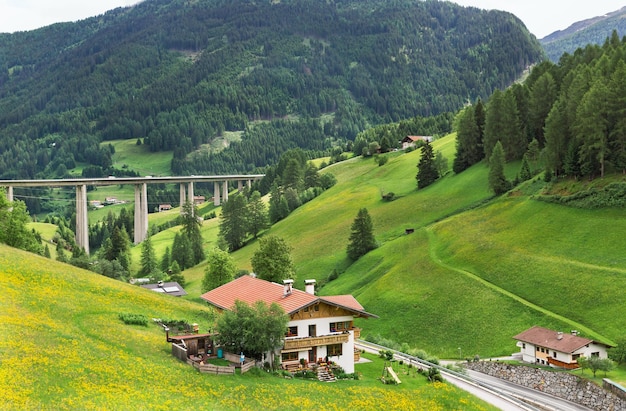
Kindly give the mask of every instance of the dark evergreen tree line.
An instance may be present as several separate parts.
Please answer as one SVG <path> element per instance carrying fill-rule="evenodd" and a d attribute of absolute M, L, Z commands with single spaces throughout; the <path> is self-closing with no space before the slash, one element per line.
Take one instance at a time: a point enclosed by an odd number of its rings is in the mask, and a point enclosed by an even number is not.
<path fill-rule="evenodd" d="M 626 172 L 626 166 L 626 47 L 626 39 L 620 39 L 615 32 L 602 46 L 591 45 L 577 51 L 572 55 L 564 54 L 557 65 L 545 62 L 535 67 L 524 84 L 515 84 L 504 91 L 496 90 L 489 99 L 486 109 L 481 139 L 481 121 L 475 112 L 482 111 L 480 102 L 463 110 L 457 118 L 457 155 L 454 162 L 454 172 L 460 172 L 482 159 L 489 159 L 496 144 L 500 141 L 504 154 L 504 161 L 523 160 L 521 178 L 532 175 L 536 164 L 542 161 L 548 175 L 592 178 L 602 177 L 608 172 Z M 477 149 L 482 145 L 484 151 L 481 158 Z"/>
<path fill-rule="evenodd" d="M 196 2 L 154 0 L 140 3 L 128 10 L 116 10 L 99 17 L 23 33 L 0 34 L 0 168 L 1 178 L 25 178 L 62 176 L 80 161 L 106 169 L 111 165 L 111 149 L 101 141 L 143 138 L 151 151 L 173 150 L 175 173 L 194 168 L 186 158 L 193 150 L 230 130 L 245 130 L 249 122 L 295 116 L 305 119 L 331 113 L 323 132 L 307 136 L 313 150 L 327 150 L 326 139 L 351 140 L 369 125 L 457 110 L 468 96 L 473 99 L 512 82 L 526 66 L 541 58 L 541 49 L 519 20 L 509 14 L 456 6 L 452 3 L 372 0 L 353 2 L 313 2 L 298 0 L 267 2 L 201 0 Z M 271 164 L 271 154 L 261 145 L 250 148 L 263 153 L 259 156 L 225 154 L 215 159 L 217 170 L 242 171 Z M 280 144 L 274 157 L 300 143 Z M 212 171 L 211 164 L 204 162 L 202 170 Z"/>

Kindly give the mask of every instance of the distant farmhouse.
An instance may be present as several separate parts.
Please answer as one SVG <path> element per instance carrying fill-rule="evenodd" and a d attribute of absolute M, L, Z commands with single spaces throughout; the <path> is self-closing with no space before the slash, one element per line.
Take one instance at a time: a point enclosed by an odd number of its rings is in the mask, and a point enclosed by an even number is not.
<path fill-rule="evenodd" d="M 431 136 L 407 136 L 401 140 L 401 144 L 403 150 L 410 147 L 415 147 L 417 142 L 421 141 L 423 142 L 430 143 L 435 139 Z"/>
<path fill-rule="evenodd" d="M 361 355 L 355 348 L 355 342 L 360 336 L 360 329 L 353 325 L 354 318 L 378 318 L 365 310 L 352 295 L 327 296 L 319 297 L 314 294 L 315 280 L 305 280 L 306 292 L 293 288 L 293 280 L 285 280 L 283 285 L 262 280 L 247 274 L 206 293 L 200 297 L 220 311 L 232 309 L 237 299 L 251 305 L 260 300 L 268 304 L 277 303 L 290 317 L 286 332 L 283 347 L 276 352 L 280 354 L 282 369 L 297 369 L 303 364 L 319 364 L 331 361 L 343 368 L 346 373 L 353 373 L 355 360 Z"/>
<path fill-rule="evenodd" d="M 547 365 L 569 369 L 574 369 L 579 367 L 577 361 L 579 357 L 589 357 L 596 356 L 600 358 L 607 358 L 607 349 L 612 346 L 579 336 L 577 331 L 574 330 L 569 333 L 560 332 L 536 326 L 535 326 L 513 337 L 517 342 L 517 346 L 521 349 L 522 361 L 542 365 Z"/>
<path fill-rule="evenodd" d="M 168 211 L 172 209 L 172 208 L 171 204 L 160 204 L 158 207 L 158 212 Z"/>

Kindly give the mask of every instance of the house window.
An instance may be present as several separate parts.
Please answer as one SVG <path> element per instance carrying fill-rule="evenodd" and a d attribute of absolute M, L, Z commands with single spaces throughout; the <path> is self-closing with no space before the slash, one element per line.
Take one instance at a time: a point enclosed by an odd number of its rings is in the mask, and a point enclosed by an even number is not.
<path fill-rule="evenodd" d="M 522 348 L 525 349 L 526 347 L 525 343 L 522 343 Z"/>
<path fill-rule="evenodd" d="M 557 352 L 554 352 L 553 350 L 553 358 L 555 358 L 556 360 L 557 356 Z"/>
<path fill-rule="evenodd" d="M 352 324 L 349 320 L 344 322 L 334 322 L 329 324 L 330 326 L 330 331 L 333 332 L 341 332 L 349 330 L 352 328 Z"/>
<path fill-rule="evenodd" d="M 289 337 L 297 336 L 298 334 L 298 327 L 296 326 L 291 326 L 287 328 L 286 336 Z"/>
<path fill-rule="evenodd" d="M 600 353 L 598 352 L 592 352 L 591 355 L 593 357 L 599 357 L 600 355 Z"/>
<path fill-rule="evenodd" d="M 342 344 L 335 344 L 331 345 L 328 345 L 327 348 L 327 355 L 330 356 L 338 356 L 342 355 Z"/>
<path fill-rule="evenodd" d="M 536 350 L 538 353 L 540 350 L 540 349 L 537 345 Z"/>
<path fill-rule="evenodd" d="M 581 355 L 582 354 L 573 354 L 572 357 L 573 360 L 577 360 Z"/>
<path fill-rule="evenodd" d="M 298 352 L 289 352 L 285 353 L 282 353 L 282 360 L 283 362 L 288 361 L 294 361 L 298 360 Z"/>

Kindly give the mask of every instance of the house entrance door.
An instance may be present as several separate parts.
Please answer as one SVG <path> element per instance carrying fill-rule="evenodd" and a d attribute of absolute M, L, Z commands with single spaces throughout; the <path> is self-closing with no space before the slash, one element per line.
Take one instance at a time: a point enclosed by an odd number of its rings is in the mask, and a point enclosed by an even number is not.
<path fill-rule="evenodd" d="M 315 346 L 310 349 L 309 351 L 309 363 L 315 363 L 317 360 L 317 347 Z"/>

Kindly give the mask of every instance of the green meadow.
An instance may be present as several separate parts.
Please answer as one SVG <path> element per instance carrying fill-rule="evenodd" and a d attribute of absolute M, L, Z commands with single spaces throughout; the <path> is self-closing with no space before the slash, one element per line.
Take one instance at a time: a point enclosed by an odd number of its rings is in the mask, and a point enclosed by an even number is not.
<path fill-rule="evenodd" d="M 623 334 L 626 327 L 626 296 L 622 293 L 626 280 L 626 261 L 621 252 L 626 245 L 622 235 L 626 219 L 621 209 L 584 210 L 540 202 L 533 198 L 545 185 L 540 181 L 529 183 L 525 194 L 517 191 L 494 200 L 486 185 L 488 168 L 481 163 L 458 175 L 450 174 L 425 190 L 417 190 L 415 176 L 420 153 L 415 151 L 407 154 L 397 152 L 389 155 L 389 162 L 380 168 L 370 159 L 359 157 L 324 169 L 337 175 L 338 184 L 272 227 L 268 234 L 282 236 L 293 248 L 292 254 L 297 266 L 297 284 L 302 288 L 304 279 L 315 278 L 321 286 L 320 294 L 352 293 L 368 311 L 378 314 L 380 319 L 363 321 L 364 335 L 381 336 L 422 349 L 442 358 L 456 358 L 459 346 L 466 354 L 487 357 L 508 355 L 517 350 L 511 337 L 535 324 L 566 331 L 577 329 L 586 336 L 610 343 Z M 379 247 L 353 264 L 348 261 L 345 252 L 352 221 L 361 207 L 366 207 L 371 215 Z M 239 266 L 248 270 L 256 244 L 252 243 L 233 254 Z M 454 151 L 454 139 L 452 135 L 434 142 L 434 147 L 451 161 Z M 518 163 L 507 165 L 507 175 L 513 179 L 519 168 Z M 202 267 L 188 271 L 189 279 L 201 279 Z M 397 199 L 390 202 L 383 201 L 380 194 L 394 192 Z M 334 269 L 340 277 L 332 282 L 326 281 Z M 405 234 L 406 228 L 414 228 L 414 234 Z"/>
<path fill-rule="evenodd" d="M 110 144 L 115 148 L 115 152 L 112 158 L 114 167 L 120 169 L 128 168 L 142 175 L 167 176 L 172 174 L 170 167 L 173 153 L 172 151 L 150 152 L 148 145 L 137 145 L 135 139 L 129 140 L 115 140 L 103 142 L 106 145 Z"/>
<path fill-rule="evenodd" d="M 358 157 L 326 167 L 322 172 L 333 172 L 339 183 L 262 234 L 282 236 L 291 247 L 297 270 L 296 287 L 303 288 L 304 279 L 317 279 L 319 295 L 350 293 L 369 311 L 380 318 L 358 321 L 363 337 L 383 337 L 441 358 L 458 358 L 459 347 L 465 356 L 496 357 L 518 351 L 512 336 L 536 324 L 562 331 L 577 330 L 584 336 L 610 343 L 626 333 L 626 258 L 622 252 L 626 247 L 626 216 L 621 208 L 587 210 L 538 201 L 542 193 L 569 193 L 602 183 L 564 182 L 551 187 L 537 177 L 505 195 L 494 199 L 487 186 L 488 167 L 481 163 L 458 175 L 450 173 L 428 188 L 417 191 L 415 178 L 420 151 L 388 153 L 389 161 L 379 168 L 374 159 Z M 185 319 L 206 309 L 199 298 L 206 262 L 184 271 L 189 295 L 179 299 L 166 299 L 163 308 L 153 309 L 152 301 L 135 306 L 113 303 L 117 310 L 130 310 L 152 316 L 164 316 L 163 310 L 172 310 Z M 361 207 L 369 209 L 379 247 L 352 264 L 345 253 L 352 222 Z M 206 252 L 217 246 L 219 218 L 204 221 L 202 230 Z M 152 240 L 159 261 L 179 228 L 175 227 L 153 235 Z M 72 275 L 91 278 L 152 300 L 160 296 L 144 295 L 144 291 L 71 268 Z M 232 255 L 239 269 L 251 270 L 250 260 L 258 245 L 252 241 Z M 188 373 L 185 367 L 162 355 L 168 348 L 162 345 L 154 360 L 164 371 Z M 454 152 L 454 134 L 433 142 L 434 150 L 440 150 L 451 163 Z M 129 349 L 152 354 L 162 339 L 158 329 L 147 329 L 146 347 Z M 59 334 L 69 339 L 75 326 L 95 335 L 94 341 L 110 341 L 100 329 L 93 331 L 83 322 L 77 326 L 68 318 L 68 330 Z M 67 267 L 33 257 L 42 268 L 34 276 L 38 278 L 54 267 L 52 276 L 59 276 Z M 177 218 L 178 208 L 165 213 L 149 214 L 151 226 Z M 15 291 L 38 286 L 22 275 L 18 285 L 10 285 Z M 114 334 L 137 336 L 139 332 L 116 323 Z M 287 390 L 301 390 L 300 382 L 270 381 Z M 132 247 L 133 270 L 139 269 L 141 245 Z M 63 300 L 73 300 L 74 287 L 64 286 L 49 292 L 55 295 L 68 288 Z M 626 372 L 624 366 L 608 376 L 624 385 Z M 507 164 L 506 174 L 513 179 L 519 169 L 519 163 Z M 40 309 L 37 303 L 21 303 L 26 313 Z M 201 214 L 220 210 L 209 203 L 201 207 Z M 382 194 L 394 192 L 395 201 L 383 201 Z M 101 314 L 114 323 L 114 309 Z M 101 310 L 87 303 L 86 311 L 100 314 Z M 187 382 L 211 377 L 185 375 Z M 215 409 L 230 409 L 228 405 L 216 402 Z M 124 337 L 121 348 L 134 344 Z M 226 383 L 229 389 L 235 389 L 239 383 Z M 339 278 L 327 281 L 334 270 Z M 91 373 L 87 365 L 78 368 Z M 104 393 L 99 404 L 106 402 Z M 77 306 L 83 304 L 77 295 Z M 124 297 L 130 301 L 139 297 Z"/>
<path fill-rule="evenodd" d="M 456 358 L 459 346 L 466 355 L 486 357 L 508 355 L 517 350 L 511 337 L 535 324 L 566 331 L 577 329 L 586 336 L 610 343 L 623 334 L 626 327 L 626 297 L 620 292 L 626 284 L 626 259 L 621 252 L 626 246 L 623 235 L 626 220 L 621 209 L 585 210 L 542 202 L 534 198 L 547 188 L 539 178 L 500 198 L 493 198 L 487 187 L 487 166 L 479 164 L 458 175 L 450 173 L 430 187 L 417 191 L 415 176 L 420 152 L 390 152 L 388 163 L 380 168 L 372 158 L 357 157 L 322 170 L 336 175 L 338 183 L 319 197 L 304 205 L 266 232 L 284 238 L 293 249 L 292 255 L 297 267 L 296 285 L 302 287 L 305 279 L 317 279 L 319 294 L 351 293 L 369 310 L 378 315 L 379 319 L 362 321 L 363 336 L 380 336 L 424 350 L 441 358 Z M 352 221 L 361 207 L 366 207 L 371 215 L 379 247 L 353 264 L 347 259 L 345 251 Z M 186 270 L 188 299 L 197 301 L 206 263 Z M 232 255 L 240 269 L 251 270 L 250 260 L 258 245 L 253 241 Z M 207 251 L 216 246 L 219 229 L 219 218 L 204 222 L 203 234 Z M 454 134 L 435 141 L 434 147 L 451 161 L 454 151 Z M 159 258 L 173 236 L 175 227 L 152 237 Z M 519 170 L 519 162 L 507 166 L 507 174 L 512 179 Z M 383 201 L 380 194 L 391 192 L 397 197 L 393 202 Z M 140 246 L 133 248 L 134 267 L 138 267 Z M 340 275 L 335 281 L 327 282 L 334 270 Z"/>
<path fill-rule="evenodd" d="M 334 384 L 283 378 L 259 371 L 231 376 L 215 376 L 203 374 L 173 357 L 162 328 L 150 319 L 157 318 L 197 322 L 202 330 L 207 330 L 214 316 L 204 305 L 160 294 L 40 257 L 0 245 L 0 295 L 0 392 L 0 409 L 14 410 L 33 409 L 73 410 L 78 409 L 143 409 L 160 410 L 201 408 L 218 410 L 347 409 L 363 410 L 374 409 L 381 404 L 391 410 L 491 410 L 490 406 L 447 384 L 429 384 L 424 377 L 398 365 L 396 370 L 403 382 L 400 386 L 383 385 L 379 380 L 384 363 L 375 356 L 365 356 L 373 362 L 357 365 L 358 381 L 341 381 Z M 143 315 L 150 320 L 148 326 L 126 325 L 117 317 L 122 313 Z"/>

